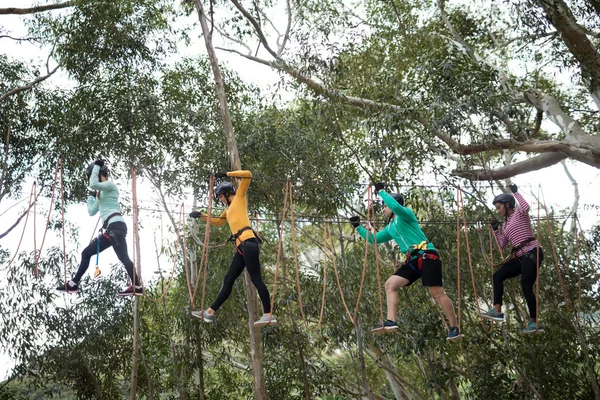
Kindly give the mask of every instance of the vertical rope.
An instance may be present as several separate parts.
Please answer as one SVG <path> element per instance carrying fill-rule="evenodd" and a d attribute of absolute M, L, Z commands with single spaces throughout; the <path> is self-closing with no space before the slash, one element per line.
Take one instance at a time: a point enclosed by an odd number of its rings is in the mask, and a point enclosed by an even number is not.
<path fill-rule="evenodd" d="M 460 240 L 460 207 L 459 200 L 460 186 L 457 186 L 457 196 L 456 200 L 457 208 L 457 220 L 456 224 L 457 242 L 457 326 L 461 331 L 461 281 L 460 258 L 460 249 L 461 245 Z"/>
<path fill-rule="evenodd" d="M 278 231 L 278 237 L 279 237 L 277 249 L 276 262 L 276 274 L 278 273 L 281 256 L 282 253 L 283 237 L 285 218 L 288 206 L 288 196 L 289 190 L 291 186 L 289 180 L 287 180 L 285 185 L 284 194 L 284 201 L 281 220 L 280 225 Z M 275 296 L 276 286 L 274 286 L 271 296 L 272 312 L 273 312 Z M 299 300 L 301 315 L 304 316 L 303 312 L 301 299 L 299 296 Z"/>
<path fill-rule="evenodd" d="M 67 282 L 67 267 L 66 246 L 65 223 L 64 188 L 64 183 L 63 170 L 62 157 L 59 157 L 60 178 L 61 194 L 61 207 L 62 229 L 63 255 L 64 275 L 64 281 Z"/>
<path fill-rule="evenodd" d="M 581 312 L 581 272 L 580 259 L 579 240 L 576 216 L 574 213 L 573 220 L 575 228 L 574 231 L 575 241 L 575 245 L 577 253 L 577 265 L 578 287 L 578 292 L 577 313 L 577 319 L 579 319 Z"/>
<path fill-rule="evenodd" d="M 55 170 L 53 181 L 50 203 L 46 224 L 39 251 L 36 255 L 35 260 L 35 266 L 36 272 L 38 269 L 39 259 L 40 259 L 46 236 L 49 226 L 52 209 L 54 201 L 54 196 L 57 183 L 59 168 L 59 164 L 57 163 Z"/>
<path fill-rule="evenodd" d="M 28 220 L 30 211 L 29 211 L 32 205 L 33 193 L 33 186 L 30 192 L 29 202 L 27 208 L 27 213 L 25 217 L 25 220 L 22 233 L 18 244 L 14 254 L 13 253 L 13 257 L 10 260 L 7 265 L 7 269 L 10 266 L 16 257 L 22 243 Z"/>
<path fill-rule="evenodd" d="M 539 222 L 540 214 L 540 201 L 538 200 L 537 215 L 537 238 L 538 246 L 536 249 L 536 313 L 535 317 L 536 330 L 537 332 L 539 321 L 539 298 L 540 276 L 539 264 L 540 234 L 540 220 Z M 540 197 L 540 193 L 541 185 L 538 185 L 538 199 L 542 199 Z M 558 269 L 558 263 L 557 266 Z M 562 280 L 561 283 L 562 286 Z"/>
<path fill-rule="evenodd" d="M 463 200 L 462 191 L 459 186 L 458 190 L 459 194 L 459 198 L 461 206 L 462 214 L 463 225 L 465 233 L 465 245 L 466 245 L 470 271 L 473 290 L 477 306 L 477 310 L 480 310 L 480 305 L 477 293 L 475 277 L 472 260 L 468 233 L 468 229 L 466 223 L 466 217 L 464 209 L 464 204 Z M 486 330 L 484 320 L 479 312 L 479 318 L 482 326 L 484 330 Z"/>
<path fill-rule="evenodd" d="M 209 181 L 209 186 L 208 203 L 207 214 L 208 214 L 206 222 L 204 238 L 204 243 L 200 266 L 199 267 L 199 272 L 197 277 L 198 279 L 202 273 L 203 276 L 203 283 L 201 297 L 201 310 L 204 310 L 205 296 L 206 285 L 207 279 L 207 275 L 209 252 L 209 241 L 211 229 L 212 208 L 213 204 L 214 194 L 214 176 L 211 175 Z"/>
<path fill-rule="evenodd" d="M 37 211 L 36 204 L 37 206 L 36 182 L 34 181 L 32 188 L 32 189 L 34 193 L 34 200 L 33 209 L 34 219 L 33 226 L 34 232 L 33 236 L 34 244 L 34 259 L 38 260 L 37 259 L 37 235 L 36 231 L 37 221 Z M 34 277 L 37 278 L 39 277 L 38 265 L 36 261 L 34 269 Z"/>
<path fill-rule="evenodd" d="M 546 218 L 548 231 L 550 238 L 554 260 L 564 300 L 566 305 L 569 310 L 571 309 L 571 305 L 569 300 L 567 296 L 565 284 L 560 270 L 558 258 L 555 244 L 554 240 L 550 221 L 547 208 L 545 202 L 545 197 L 542 190 L 542 196 L 544 199 L 543 207 L 546 214 Z M 542 189 L 540 185 L 538 187 L 538 191 Z M 539 270 L 538 272 L 538 286 L 539 284 Z M 539 313 L 537 309 L 535 313 Z M 539 255 L 539 249 L 538 251 L 538 257 Z M 538 233 L 539 236 L 539 230 Z M 538 263 L 539 266 L 539 260 Z"/>

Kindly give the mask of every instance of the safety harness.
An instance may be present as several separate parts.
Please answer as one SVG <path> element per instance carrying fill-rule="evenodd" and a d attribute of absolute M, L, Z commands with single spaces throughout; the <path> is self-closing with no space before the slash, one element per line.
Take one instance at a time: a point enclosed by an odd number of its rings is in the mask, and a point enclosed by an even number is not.
<path fill-rule="evenodd" d="M 511 254 L 515 254 L 519 251 L 529 243 L 536 240 L 534 237 L 531 237 L 526 239 L 518 245 L 513 247 L 511 251 Z"/>
<path fill-rule="evenodd" d="M 250 230 L 253 232 L 256 239 L 259 245 L 263 242 L 263 241 L 258 234 L 252 227 L 248 226 L 246 226 L 237 231 L 236 233 L 231 235 L 227 241 L 228 242 L 234 242 L 234 244 L 244 231 Z M 240 246 L 236 246 L 236 250 L 243 256 L 243 252 L 240 250 Z"/>
<path fill-rule="evenodd" d="M 409 246 L 409 250 L 406 254 L 406 259 L 404 263 L 410 266 L 414 270 L 414 266 L 411 262 L 415 256 L 417 261 L 417 268 L 419 273 L 422 269 L 423 260 L 440 260 L 439 256 L 435 250 L 427 250 L 428 241 L 424 241 L 416 245 Z M 418 252 L 423 251 L 422 254 Z"/>

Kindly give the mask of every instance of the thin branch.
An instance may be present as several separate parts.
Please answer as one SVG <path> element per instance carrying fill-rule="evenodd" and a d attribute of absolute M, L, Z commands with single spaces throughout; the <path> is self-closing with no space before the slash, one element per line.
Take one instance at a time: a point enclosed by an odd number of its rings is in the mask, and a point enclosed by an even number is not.
<path fill-rule="evenodd" d="M 277 54 L 280 58 L 282 54 L 289 39 L 289 35 L 291 30 L 292 22 L 292 13 L 291 9 L 290 0 L 286 0 L 287 25 L 285 33 L 283 37 L 283 41 L 281 43 L 278 48 Z M 279 39 L 278 37 L 278 41 L 279 43 Z"/>
<path fill-rule="evenodd" d="M 59 66 L 56 66 L 54 69 L 45 75 L 39 77 L 34 80 L 26 85 L 19 87 L 13 89 L 0 96 L 0 102 L 12 95 L 25 91 L 32 89 L 34 85 L 43 81 L 47 79 L 51 76 L 58 70 Z"/>
<path fill-rule="evenodd" d="M 11 39 L 12 40 L 21 42 L 22 41 L 26 41 L 31 42 L 38 41 L 42 38 L 37 37 L 33 37 L 29 38 L 30 37 L 22 38 L 16 38 L 12 36 L 8 35 L 0 35 L 0 39 L 5 38 Z"/>
<path fill-rule="evenodd" d="M 53 10 L 67 8 L 75 5 L 75 1 L 66 1 L 66 2 L 33 7 L 27 8 L 17 8 L 13 7 L 5 8 L 0 8 L 0 15 L 4 15 L 13 14 L 22 15 L 31 14 Z"/>
<path fill-rule="evenodd" d="M 4 196 L 4 184 L 6 175 L 8 168 L 8 163 L 9 147 L 10 137 L 12 125 L 9 119 L 6 134 L 6 139 L 4 145 L 4 156 L 2 162 L 2 171 L 0 175 L 0 201 Z"/>
<path fill-rule="evenodd" d="M 254 27 L 257 34 L 261 42 L 265 48 L 275 59 L 280 60 L 279 56 L 270 46 L 263 32 L 259 23 L 237 0 L 231 0 L 234 5 L 244 16 Z"/>

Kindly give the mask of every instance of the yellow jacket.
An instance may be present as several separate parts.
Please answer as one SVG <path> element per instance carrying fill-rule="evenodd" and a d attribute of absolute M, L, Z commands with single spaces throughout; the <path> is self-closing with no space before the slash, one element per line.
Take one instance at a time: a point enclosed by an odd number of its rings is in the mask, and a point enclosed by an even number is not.
<path fill-rule="evenodd" d="M 241 178 L 241 182 L 236 191 L 235 197 L 231 203 L 223 212 L 219 217 L 210 217 L 210 223 L 216 226 L 221 226 L 228 222 L 231 232 L 235 235 L 241 229 L 245 227 L 251 226 L 248 214 L 247 192 L 251 179 L 252 175 L 251 171 L 243 170 L 226 172 L 228 177 L 232 177 Z M 239 246 L 242 242 L 255 236 L 252 230 L 245 230 L 236 240 L 235 246 Z M 208 218 L 208 215 L 202 213 L 201 218 L 206 222 Z"/>

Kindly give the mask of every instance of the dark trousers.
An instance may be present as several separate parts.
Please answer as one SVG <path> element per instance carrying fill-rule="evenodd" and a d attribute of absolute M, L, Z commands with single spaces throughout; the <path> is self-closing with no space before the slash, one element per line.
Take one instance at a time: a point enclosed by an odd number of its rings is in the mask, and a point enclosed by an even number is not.
<path fill-rule="evenodd" d="M 502 305 L 502 300 L 504 288 L 504 280 L 512 278 L 521 275 L 521 285 L 524 296 L 528 306 L 530 317 L 534 319 L 537 318 L 537 310 L 536 297 L 533 291 L 533 287 L 537 278 L 537 249 L 535 248 L 521 257 L 512 258 L 501 266 L 493 275 L 494 291 L 493 303 Z M 539 249 L 539 265 L 541 265 L 544 257 L 541 247 Z"/>
<path fill-rule="evenodd" d="M 127 245 L 126 241 L 127 227 L 124 222 L 119 221 L 111 223 L 108 227 L 107 233 L 93 239 L 91 243 L 83 250 L 81 262 L 77 272 L 73 279 L 74 282 L 79 283 L 81 279 L 89 267 L 91 257 L 97 254 L 99 240 L 99 251 L 101 252 L 112 246 L 118 258 L 123 264 L 131 281 L 134 282 L 133 269 L 133 263 L 128 255 Z M 139 286 L 139 279 L 136 279 L 138 284 Z"/>
<path fill-rule="evenodd" d="M 257 289 L 263 308 L 264 313 L 271 313 L 270 297 L 269 292 L 262 278 L 260 262 L 260 248 L 256 239 L 252 238 L 243 242 L 237 249 L 224 280 L 223 284 L 214 302 L 210 307 L 216 311 L 227 300 L 232 290 L 233 284 L 246 267 L 252 282 Z"/>

